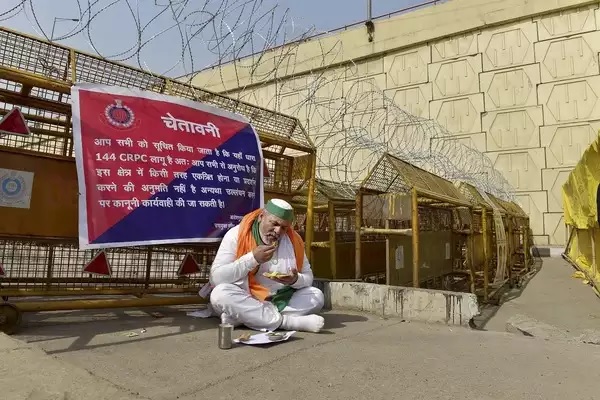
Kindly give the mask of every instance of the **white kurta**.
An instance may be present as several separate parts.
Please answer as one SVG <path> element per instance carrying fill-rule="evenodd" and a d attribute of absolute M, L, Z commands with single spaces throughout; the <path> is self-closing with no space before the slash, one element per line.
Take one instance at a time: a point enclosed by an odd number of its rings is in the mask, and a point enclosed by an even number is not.
<path fill-rule="evenodd" d="M 213 308 L 218 315 L 225 314 L 230 321 L 239 324 L 243 324 L 253 329 L 276 330 L 282 322 L 282 314 L 297 315 L 306 315 L 319 312 L 324 304 L 324 295 L 319 289 L 312 287 L 313 275 L 310 264 L 305 255 L 301 273 L 298 273 L 298 280 L 292 287 L 298 290 L 293 295 L 287 307 L 280 313 L 275 305 L 269 302 L 261 302 L 250 295 L 248 281 L 248 275 L 258 265 L 251 251 L 236 260 L 237 240 L 240 228 L 239 225 L 227 231 L 222 241 L 212 265 L 210 275 L 210 283 L 214 288 L 210 295 L 210 301 Z M 271 260 L 261 265 L 255 277 L 258 283 L 270 290 L 272 295 L 285 286 L 262 275 L 266 272 L 288 273 L 296 267 L 296 263 L 293 245 L 287 235 L 283 235 L 277 248 Z"/>

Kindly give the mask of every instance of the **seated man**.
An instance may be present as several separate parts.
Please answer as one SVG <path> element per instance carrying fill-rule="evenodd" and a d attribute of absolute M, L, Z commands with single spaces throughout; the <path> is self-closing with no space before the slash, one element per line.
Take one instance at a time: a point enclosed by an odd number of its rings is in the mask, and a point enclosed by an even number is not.
<path fill-rule="evenodd" d="M 294 215 L 291 205 L 283 200 L 273 199 L 266 204 L 265 208 L 256 210 L 246 215 L 238 226 L 231 228 L 225 235 L 216 255 L 210 271 L 210 283 L 214 287 L 210 295 L 210 303 L 215 312 L 221 316 L 222 322 L 236 325 L 245 324 L 249 329 L 274 331 L 278 329 L 315 332 L 319 332 L 325 323 L 323 317 L 316 315 L 324 306 L 324 295 L 318 288 L 312 287 L 313 275 L 310 264 L 306 256 L 302 239 L 291 227 Z M 278 276 L 272 273 L 283 274 Z"/>

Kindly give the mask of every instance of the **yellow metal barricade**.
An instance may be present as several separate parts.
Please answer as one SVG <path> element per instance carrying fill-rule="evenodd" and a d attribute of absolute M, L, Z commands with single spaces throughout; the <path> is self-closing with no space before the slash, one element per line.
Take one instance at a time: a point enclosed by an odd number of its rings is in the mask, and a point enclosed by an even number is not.
<path fill-rule="evenodd" d="M 390 154 L 384 154 L 362 183 L 356 201 L 357 241 L 356 256 L 356 277 L 362 276 L 363 265 L 361 236 L 368 234 L 380 234 L 386 239 L 385 257 L 368 260 L 367 263 L 384 262 L 387 284 L 459 291 L 475 292 L 475 272 L 472 253 L 473 245 L 472 220 L 473 204 L 464 197 L 453 183 L 404 161 Z"/>
<path fill-rule="evenodd" d="M 197 294 L 199 285 L 207 281 L 209 269 L 216 251 L 216 245 L 195 245 L 157 246 L 85 251 L 77 248 L 78 222 L 77 217 L 78 189 L 71 131 L 70 89 L 73 83 L 93 83 L 137 88 L 191 99 L 246 116 L 259 134 L 268 174 L 265 178 L 265 198 L 280 197 L 290 200 L 303 187 L 307 188 L 305 240 L 309 256 L 313 237 L 313 197 L 315 181 L 316 153 L 314 145 L 297 119 L 286 115 L 127 66 L 115 63 L 56 44 L 0 28 L 0 118 L 16 106 L 20 107 L 32 132 L 31 136 L 0 136 L 0 168 L 34 172 L 35 180 L 29 209 L 0 208 L 0 305 L 0 331 L 13 332 L 21 320 L 21 312 L 54 310 L 186 304 L 204 302 Z"/>
<path fill-rule="evenodd" d="M 565 251 L 564 256 L 570 263 L 584 274 L 588 282 L 592 284 L 597 294 L 600 286 L 600 269 L 598 265 L 600 241 L 600 230 L 598 226 L 598 196 L 600 181 L 600 137 L 598 137 L 586 150 L 568 178 L 562 189 L 564 212 L 564 220 L 569 232 L 569 239 Z"/>
<path fill-rule="evenodd" d="M 317 179 L 314 205 L 315 221 L 315 236 L 311 251 L 315 276 L 322 279 L 343 280 L 355 280 L 355 199 L 357 187 L 347 184 Z M 369 237 L 363 236 L 362 240 L 363 258 L 367 260 L 375 260 L 381 257 L 385 250 L 385 238 L 380 235 L 370 235 Z M 378 278 L 385 277 L 385 269 L 379 264 L 374 262 L 366 265 L 362 272 L 361 279 L 370 282 L 379 282 Z M 307 191 L 304 190 L 293 198 L 293 203 L 298 215 L 300 231 L 304 231 L 304 211 L 307 207 Z"/>

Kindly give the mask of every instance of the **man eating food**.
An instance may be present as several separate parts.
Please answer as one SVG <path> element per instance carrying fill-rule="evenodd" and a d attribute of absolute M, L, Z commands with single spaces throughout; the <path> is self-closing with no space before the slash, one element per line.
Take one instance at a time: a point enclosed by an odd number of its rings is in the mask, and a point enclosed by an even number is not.
<path fill-rule="evenodd" d="M 230 229 L 224 236 L 211 267 L 210 282 L 213 287 L 210 297 L 210 304 L 223 323 L 242 324 L 251 329 L 273 331 L 279 329 L 312 332 L 319 332 L 324 324 L 324 318 L 316 314 L 320 312 L 324 304 L 324 295 L 318 288 L 312 287 L 313 273 L 304 249 L 304 243 L 299 234 L 291 227 L 294 217 L 293 207 L 282 199 L 272 199 L 262 208 L 245 215 L 240 224 Z"/>

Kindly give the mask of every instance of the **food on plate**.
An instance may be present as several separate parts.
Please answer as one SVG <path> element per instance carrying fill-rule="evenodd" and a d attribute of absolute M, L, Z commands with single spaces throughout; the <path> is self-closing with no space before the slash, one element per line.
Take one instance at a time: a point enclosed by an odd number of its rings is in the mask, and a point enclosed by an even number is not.
<path fill-rule="evenodd" d="M 287 278 L 292 276 L 293 275 L 277 272 L 266 272 L 262 275 L 270 279 L 282 279 Z"/>
<path fill-rule="evenodd" d="M 266 335 L 268 336 L 269 340 L 274 341 L 280 340 L 284 338 L 286 334 L 282 333 L 274 332 L 270 332 Z"/>
<path fill-rule="evenodd" d="M 238 336 L 238 340 L 242 342 L 246 342 L 250 340 L 251 336 L 251 334 L 249 333 L 244 333 L 246 334 L 242 334 L 239 338 Z"/>

